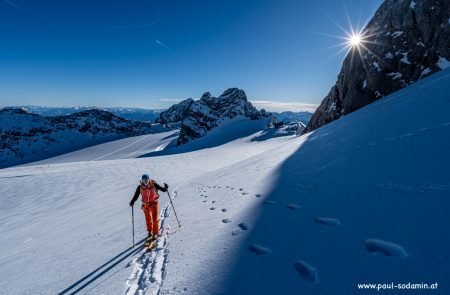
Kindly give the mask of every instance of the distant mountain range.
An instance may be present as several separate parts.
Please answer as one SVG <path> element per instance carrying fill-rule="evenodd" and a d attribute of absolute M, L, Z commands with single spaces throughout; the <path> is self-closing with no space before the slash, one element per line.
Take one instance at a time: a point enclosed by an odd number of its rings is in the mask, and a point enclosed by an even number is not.
<path fill-rule="evenodd" d="M 123 118 L 131 120 L 146 122 L 154 122 L 155 120 L 164 109 L 154 109 L 132 108 L 122 107 L 100 108 L 91 106 L 69 107 L 51 107 L 41 106 L 25 105 L 23 106 L 14 106 L 14 108 L 22 108 L 31 113 L 37 114 L 50 117 L 67 115 L 72 114 L 78 112 L 85 111 L 93 109 L 97 109 L 109 112 Z"/>
<path fill-rule="evenodd" d="M 182 144 L 202 137 L 225 121 L 240 116 L 251 120 L 267 118 L 269 123 L 271 118 L 275 117 L 278 122 L 283 121 L 286 126 L 292 123 L 296 126 L 304 126 L 309 120 L 312 114 L 307 112 L 296 113 L 292 112 L 270 113 L 263 110 L 258 110 L 248 101 L 244 91 L 236 88 L 230 88 L 217 98 L 207 92 L 198 100 L 188 99 L 165 110 L 152 110 L 133 108 L 108 108 L 104 109 L 88 107 L 47 107 L 35 106 L 9 107 L 0 109 L 0 168 L 37 161 L 108 141 L 145 134 L 168 131 L 178 127 L 180 131 L 177 143 Z"/>
<path fill-rule="evenodd" d="M 85 106 L 71 107 L 58 107 L 36 106 L 32 105 L 14 106 L 9 108 L 20 108 L 25 110 L 30 113 L 37 114 L 44 116 L 51 117 L 67 115 L 87 110 L 96 109 L 107 111 L 125 119 L 145 122 L 170 123 L 180 122 L 184 116 L 183 112 L 194 100 L 190 98 L 174 105 L 168 109 L 154 109 L 132 108 L 124 107 L 102 108 Z M 277 119 L 278 121 L 282 121 L 286 124 L 297 121 L 307 125 L 312 115 L 311 112 L 304 111 L 300 112 L 284 111 L 286 112 L 271 112 Z"/>

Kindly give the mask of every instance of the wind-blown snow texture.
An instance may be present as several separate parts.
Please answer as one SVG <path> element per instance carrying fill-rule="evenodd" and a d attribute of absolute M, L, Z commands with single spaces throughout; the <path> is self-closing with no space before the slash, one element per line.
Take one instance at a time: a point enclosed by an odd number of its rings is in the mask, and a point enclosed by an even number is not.
<path fill-rule="evenodd" d="M 439 283 L 439 288 L 430 292 L 437 294 L 449 294 L 450 244 L 448 214 L 450 203 L 450 180 L 448 175 L 450 142 L 450 70 L 445 70 L 410 86 L 304 136 L 281 137 L 259 141 L 251 140 L 262 135 L 261 131 L 216 147 L 178 154 L 157 157 L 9 168 L 0 170 L 0 291 L 5 294 L 69 294 L 73 292 L 104 294 L 284 294 L 359 294 L 366 292 L 357 289 L 357 283 Z M 165 194 L 161 198 L 162 237 L 155 251 L 147 255 L 141 248 L 131 249 L 131 211 L 128 204 L 140 176 L 147 171 L 156 181 L 168 183 L 182 227 L 178 226 Z M 135 206 L 136 240 L 141 241 L 145 234 L 142 212 Z"/>

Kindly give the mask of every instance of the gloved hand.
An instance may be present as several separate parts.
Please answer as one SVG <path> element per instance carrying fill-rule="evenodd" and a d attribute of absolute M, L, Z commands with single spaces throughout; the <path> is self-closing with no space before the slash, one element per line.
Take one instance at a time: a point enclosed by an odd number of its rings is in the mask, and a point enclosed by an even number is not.
<path fill-rule="evenodd" d="M 128 204 L 131 206 L 135 205 L 134 204 L 134 202 L 132 201 Z"/>
<path fill-rule="evenodd" d="M 167 190 L 169 186 L 167 183 L 164 183 L 164 186 Z"/>

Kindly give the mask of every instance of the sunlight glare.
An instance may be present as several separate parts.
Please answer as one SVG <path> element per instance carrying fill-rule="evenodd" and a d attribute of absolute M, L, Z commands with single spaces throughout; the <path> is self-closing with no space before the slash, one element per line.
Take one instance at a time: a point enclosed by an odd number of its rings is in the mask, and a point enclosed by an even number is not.
<path fill-rule="evenodd" d="M 357 46 L 359 46 L 362 40 L 362 38 L 360 34 L 353 34 L 351 37 L 350 35 L 349 42 L 352 47 Z"/>

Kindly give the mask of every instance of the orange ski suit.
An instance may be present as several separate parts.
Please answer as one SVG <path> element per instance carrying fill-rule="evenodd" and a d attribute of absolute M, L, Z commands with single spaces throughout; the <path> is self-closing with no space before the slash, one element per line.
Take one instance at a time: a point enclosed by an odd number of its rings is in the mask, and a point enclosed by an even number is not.
<path fill-rule="evenodd" d="M 155 236 L 157 235 L 159 230 L 158 217 L 158 208 L 159 206 L 157 201 L 156 200 L 153 204 L 149 204 L 143 203 L 142 206 L 143 211 L 145 216 L 146 222 L 147 231 Z"/>

